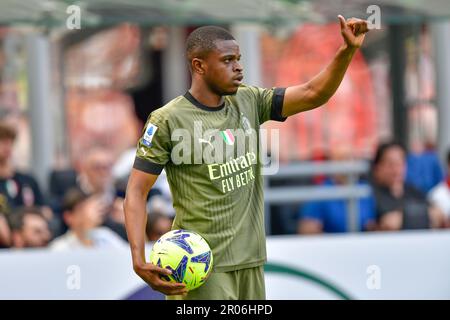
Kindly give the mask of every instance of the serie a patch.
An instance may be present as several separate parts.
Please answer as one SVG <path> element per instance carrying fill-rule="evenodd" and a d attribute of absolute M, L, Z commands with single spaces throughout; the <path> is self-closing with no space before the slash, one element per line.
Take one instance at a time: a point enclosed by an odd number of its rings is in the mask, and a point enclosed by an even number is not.
<path fill-rule="evenodd" d="M 146 127 L 143 139 L 143 144 L 149 147 L 152 145 L 152 140 L 158 128 L 157 126 L 151 123 L 148 123 L 147 127 Z"/>

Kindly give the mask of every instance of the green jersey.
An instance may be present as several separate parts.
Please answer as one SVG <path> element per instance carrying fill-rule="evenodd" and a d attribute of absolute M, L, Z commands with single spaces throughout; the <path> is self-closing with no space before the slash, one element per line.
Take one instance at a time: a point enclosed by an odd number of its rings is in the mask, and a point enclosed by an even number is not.
<path fill-rule="evenodd" d="M 209 107 L 201 104 L 189 92 L 172 100 L 164 106 L 154 111 L 149 117 L 138 145 L 134 168 L 152 174 L 159 174 L 165 168 L 173 200 L 173 204 L 176 214 L 172 229 L 184 229 L 197 232 L 205 238 L 213 251 L 215 272 L 224 272 L 263 265 L 266 260 L 263 185 L 259 130 L 261 124 L 268 120 L 284 121 L 281 112 L 285 89 L 281 88 L 264 89 L 242 85 L 235 95 L 225 96 L 223 105 L 216 107 Z"/>

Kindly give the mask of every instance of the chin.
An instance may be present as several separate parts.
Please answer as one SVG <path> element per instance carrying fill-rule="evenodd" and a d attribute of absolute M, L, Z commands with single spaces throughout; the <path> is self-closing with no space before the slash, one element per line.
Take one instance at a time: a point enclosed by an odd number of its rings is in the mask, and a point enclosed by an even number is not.
<path fill-rule="evenodd" d="M 240 87 L 234 87 L 234 88 L 227 91 L 222 94 L 224 95 L 235 95 L 237 92 L 239 88 Z"/>

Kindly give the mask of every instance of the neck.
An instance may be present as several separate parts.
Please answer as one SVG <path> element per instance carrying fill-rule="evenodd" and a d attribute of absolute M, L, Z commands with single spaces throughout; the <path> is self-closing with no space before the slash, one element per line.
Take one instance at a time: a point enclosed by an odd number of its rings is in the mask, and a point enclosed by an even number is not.
<path fill-rule="evenodd" d="M 189 91 L 194 98 L 201 103 L 209 107 L 218 107 L 222 105 L 223 103 L 223 96 L 213 93 L 207 86 L 202 83 L 197 82 L 193 81 L 191 87 Z"/>
<path fill-rule="evenodd" d="M 72 231 L 80 242 L 84 245 L 87 246 L 92 246 L 93 244 L 93 243 L 89 236 L 89 231 L 84 229 L 79 229 L 75 230 L 72 230 Z"/>

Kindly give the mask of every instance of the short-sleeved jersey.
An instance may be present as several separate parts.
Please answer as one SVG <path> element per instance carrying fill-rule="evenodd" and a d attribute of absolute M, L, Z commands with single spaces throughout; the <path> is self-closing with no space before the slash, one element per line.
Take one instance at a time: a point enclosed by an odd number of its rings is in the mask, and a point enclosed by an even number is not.
<path fill-rule="evenodd" d="M 259 138 L 260 125 L 268 120 L 285 121 L 281 114 L 285 88 L 264 89 L 242 85 L 235 95 L 225 96 L 223 105 L 216 107 L 207 107 L 196 100 L 189 92 L 174 99 L 164 106 L 154 111 L 149 117 L 138 145 L 134 168 L 152 174 L 158 174 L 165 168 L 173 199 L 173 204 L 176 214 L 172 229 L 183 229 L 195 231 L 204 237 L 213 251 L 215 272 L 224 272 L 262 265 L 266 260 L 264 213 L 263 182 Z"/>

